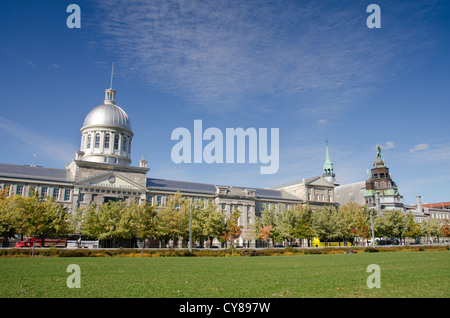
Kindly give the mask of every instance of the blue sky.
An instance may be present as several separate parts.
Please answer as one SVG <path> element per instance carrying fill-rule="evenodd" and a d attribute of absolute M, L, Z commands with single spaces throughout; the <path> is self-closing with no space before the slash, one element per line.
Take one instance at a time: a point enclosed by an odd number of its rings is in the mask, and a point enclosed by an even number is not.
<path fill-rule="evenodd" d="M 343 184 L 364 180 L 376 156 L 376 144 L 384 145 L 382 155 L 407 204 L 415 204 L 415 195 L 422 195 L 422 202 L 450 201 L 450 140 L 448 129 L 450 110 L 450 4 L 446 1 L 299 1 L 110 1 L 3 1 L 0 13 L 1 108 L 0 119 L 0 163 L 31 164 L 36 153 L 35 165 L 63 169 L 73 158 L 80 145 L 80 127 L 89 111 L 104 101 L 104 89 L 109 88 L 111 65 L 115 63 L 113 88 L 117 90 L 116 101 L 129 115 L 134 133 L 132 148 L 133 166 L 144 155 L 149 163 L 149 177 L 251 187 L 269 187 L 321 174 L 325 156 L 325 138 L 328 142 L 338 181 Z M 202 119 L 203 127 L 232 128 L 280 128 L 279 172 L 269 175 L 260 174 L 260 164 L 174 164 L 171 158 L 171 150 L 176 142 L 170 139 L 172 131 L 179 127 L 186 127 L 193 132 L 194 119 Z M 373 2 L 381 7 L 381 29 L 368 29 L 366 7 Z M 67 29 L 67 5 L 77 3 L 81 9 L 81 29 Z"/>

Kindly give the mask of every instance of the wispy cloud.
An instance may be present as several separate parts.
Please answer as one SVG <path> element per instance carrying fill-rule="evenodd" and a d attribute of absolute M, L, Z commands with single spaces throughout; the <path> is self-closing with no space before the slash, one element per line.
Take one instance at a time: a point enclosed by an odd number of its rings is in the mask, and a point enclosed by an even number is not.
<path fill-rule="evenodd" d="M 16 142 L 20 145 L 19 149 L 22 149 L 30 154 L 36 154 L 40 157 L 46 156 L 62 163 L 68 163 L 74 156 L 76 147 L 73 145 L 63 141 L 57 140 L 52 137 L 41 135 L 1 116 L 0 117 L 0 131 L 9 135 L 10 142 Z"/>
<path fill-rule="evenodd" d="M 381 147 L 385 150 L 391 149 L 396 147 L 395 146 L 394 142 L 388 141 L 387 141 L 384 146 Z"/>
<path fill-rule="evenodd" d="M 305 1 L 248 2 L 244 1 L 176 1 L 109 0 L 97 2 L 105 11 L 101 26 L 104 44 L 115 52 L 120 59 L 116 64 L 139 76 L 150 85 L 173 91 L 206 110 L 219 111 L 218 104 L 226 104 L 228 108 L 236 110 L 239 104 L 254 98 L 271 97 L 296 101 L 294 108 L 285 110 L 315 116 L 327 112 L 336 112 L 356 104 L 374 89 L 374 84 L 389 79 L 399 65 L 398 61 L 391 63 L 400 53 L 410 50 L 416 41 L 411 41 L 412 33 L 405 21 L 389 20 L 389 13 L 383 13 L 383 21 L 390 21 L 391 27 L 377 32 L 365 26 L 366 12 L 352 3 Z M 413 20 L 421 13 L 409 10 L 408 19 Z"/>
<path fill-rule="evenodd" d="M 409 152 L 412 153 L 418 151 L 425 150 L 429 148 L 428 144 L 424 143 L 420 144 L 419 144 L 410 149 Z"/>
<path fill-rule="evenodd" d="M 431 145 L 424 143 L 423 144 L 419 144 L 409 150 L 413 159 L 420 162 L 446 163 L 450 162 L 450 143 L 445 143 L 441 144 Z"/>

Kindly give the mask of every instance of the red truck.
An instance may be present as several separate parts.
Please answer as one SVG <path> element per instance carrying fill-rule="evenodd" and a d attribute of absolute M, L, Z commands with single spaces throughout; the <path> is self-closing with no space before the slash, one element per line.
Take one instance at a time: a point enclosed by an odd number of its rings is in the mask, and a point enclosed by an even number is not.
<path fill-rule="evenodd" d="M 27 237 L 26 239 L 20 242 L 16 243 L 16 248 L 29 247 L 33 247 L 33 243 L 34 243 L 34 247 L 53 247 L 51 246 L 58 247 L 66 247 L 67 241 L 67 239 L 44 239 L 44 242 L 42 242 L 42 239 L 30 237 Z"/>

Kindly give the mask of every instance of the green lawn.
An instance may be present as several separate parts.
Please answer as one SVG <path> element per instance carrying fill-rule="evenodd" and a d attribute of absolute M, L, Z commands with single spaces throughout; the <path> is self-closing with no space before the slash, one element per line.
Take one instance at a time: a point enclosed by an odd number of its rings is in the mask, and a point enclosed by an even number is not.
<path fill-rule="evenodd" d="M 450 294 L 450 253 L 446 251 L 420 251 L 416 252 L 393 252 L 346 254 L 234 257 L 102 257 L 65 258 L 49 257 L 0 258 L 0 297 L 115 297 L 182 297 L 186 298 L 221 297 L 255 298 L 304 297 L 440 297 L 448 298 Z M 381 270 L 381 288 L 369 289 L 365 283 L 370 274 L 366 270 L 369 264 L 378 264 Z M 69 264 L 78 264 L 81 270 L 81 288 L 68 288 L 66 284 L 67 277 L 71 274 L 66 271 Z"/>

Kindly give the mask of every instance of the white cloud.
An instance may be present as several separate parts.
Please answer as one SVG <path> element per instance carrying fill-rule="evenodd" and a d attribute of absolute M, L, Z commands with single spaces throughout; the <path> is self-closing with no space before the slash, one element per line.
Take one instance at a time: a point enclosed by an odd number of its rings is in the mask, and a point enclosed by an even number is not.
<path fill-rule="evenodd" d="M 412 153 L 418 151 L 420 151 L 425 150 L 429 148 L 429 145 L 425 143 L 421 143 L 423 144 L 419 144 L 410 149 L 409 152 Z"/>
<path fill-rule="evenodd" d="M 101 26 L 103 43 L 120 57 L 116 65 L 142 77 L 149 85 L 170 90 L 209 111 L 240 110 L 239 103 L 257 97 L 287 98 L 298 101 L 300 107 L 285 110 L 319 117 L 324 111 L 337 112 L 356 104 L 373 90 L 374 83 L 388 79 L 400 65 L 398 60 L 391 66 L 393 58 L 410 49 L 414 42 L 409 40 L 412 32 L 404 29 L 405 21 L 400 21 L 393 27 L 383 29 L 383 36 L 368 32 L 365 26 L 364 10 L 359 11 L 351 4 L 345 4 L 330 8 L 328 3 L 284 1 L 268 2 L 224 1 L 184 1 L 170 0 L 152 1 L 107 0 L 96 2 L 105 12 Z M 414 11 L 405 19 L 414 19 Z M 374 54 L 374 47 L 384 48 Z M 226 108 L 216 106 L 225 103 Z"/>
<path fill-rule="evenodd" d="M 394 143 L 390 141 L 387 141 L 383 147 L 384 151 L 385 150 L 391 149 L 395 147 Z"/>

